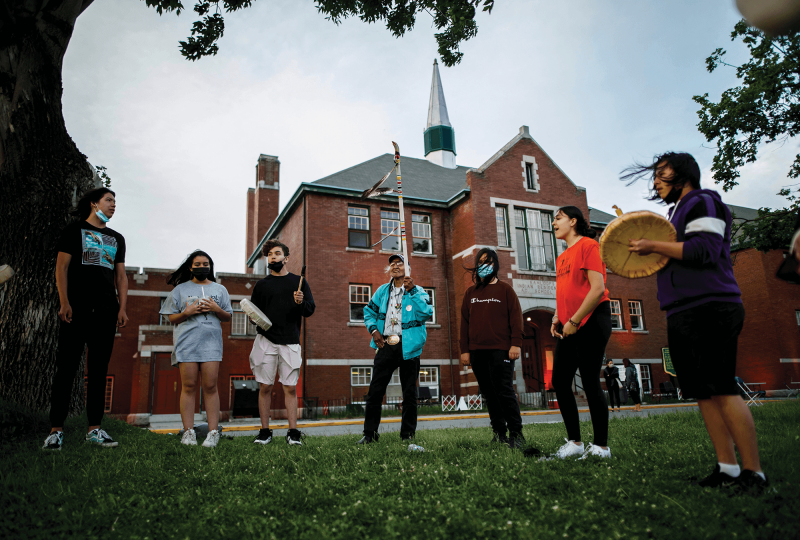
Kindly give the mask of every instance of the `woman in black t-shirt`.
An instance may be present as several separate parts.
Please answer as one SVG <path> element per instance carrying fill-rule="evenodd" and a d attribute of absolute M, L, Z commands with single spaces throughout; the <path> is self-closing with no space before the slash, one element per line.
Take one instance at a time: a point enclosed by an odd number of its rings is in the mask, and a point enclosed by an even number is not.
<path fill-rule="evenodd" d="M 43 448 L 49 450 L 60 450 L 63 444 L 63 427 L 67 414 L 72 386 L 84 349 L 88 344 L 86 405 L 89 427 L 85 440 L 102 447 L 114 447 L 118 445 L 100 426 L 104 410 L 106 378 L 117 327 L 123 328 L 129 320 L 126 314 L 127 290 L 127 278 L 124 267 L 125 243 L 123 236 L 107 227 L 106 222 L 115 214 L 115 193 L 107 188 L 98 188 L 83 195 L 74 214 L 82 220 L 66 226 L 57 245 L 56 281 L 60 302 L 59 316 L 61 320 L 56 361 L 56 371 L 52 385 L 50 414 L 51 432 L 46 439 Z"/>

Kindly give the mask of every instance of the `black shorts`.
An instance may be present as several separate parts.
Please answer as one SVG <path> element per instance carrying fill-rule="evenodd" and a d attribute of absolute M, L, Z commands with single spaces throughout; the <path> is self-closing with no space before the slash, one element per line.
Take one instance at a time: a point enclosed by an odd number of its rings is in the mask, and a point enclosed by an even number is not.
<path fill-rule="evenodd" d="M 738 395 L 739 391 L 735 379 L 738 338 L 742 330 L 745 316 L 744 306 L 740 303 L 722 302 L 710 302 L 674 314 L 668 317 L 668 341 L 670 353 L 683 396 L 698 399 L 708 399 L 716 395 Z"/>

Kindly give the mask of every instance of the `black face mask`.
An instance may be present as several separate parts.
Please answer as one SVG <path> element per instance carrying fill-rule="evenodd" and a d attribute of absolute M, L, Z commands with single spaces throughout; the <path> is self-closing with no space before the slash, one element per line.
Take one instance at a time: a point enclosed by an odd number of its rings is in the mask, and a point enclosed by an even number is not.
<path fill-rule="evenodd" d="M 197 267 L 191 269 L 191 272 L 194 278 L 195 278 L 199 281 L 203 281 L 207 278 L 210 273 L 210 268 L 206 267 Z"/>
<path fill-rule="evenodd" d="M 268 263 L 268 268 L 272 271 L 276 272 L 280 272 L 283 268 L 285 263 L 284 261 L 277 261 L 272 263 Z"/>

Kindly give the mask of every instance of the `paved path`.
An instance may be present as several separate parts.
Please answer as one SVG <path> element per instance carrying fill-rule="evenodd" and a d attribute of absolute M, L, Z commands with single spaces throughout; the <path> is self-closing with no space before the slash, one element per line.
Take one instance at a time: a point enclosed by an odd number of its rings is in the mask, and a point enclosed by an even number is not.
<path fill-rule="evenodd" d="M 487 413 L 478 413 L 474 414 L 464 414 L 419 416 L 418 421 L 418 430 L 433 429 L 479 427 L 489 427 L 489 417 Z M 357 435 L 363 432 L 363 418 L 358 419 L 299 421 L 297 427 L 307 435 L 316 436 L 343 435 L 348 434 Z M 633 412 L 633 407 L 623 407 L 621 413 L 610 413 L 610 418 L 619 417 L 639 417 L 658 414 L 698 410 L 697 404 L 693 403 L 661 405 L 643 405 L 641 413 Z M 244 419 L 231 422 L 221 423 L 225 435 L 240 436 L 255 436 L 260 426 L 255 419 Z M 521 411 L 523 424 L 546 423 L 561 423 L 562 419 L 559 411 L 541 410 L 543 411 Z M 401 420 L 400 416 L 382 418 L 380 432 L 399 432 Z M 275 437 L 284 436 L 288 427 L 285 420 L 270 423 Z M 179 422 L 169 428 L 151 429 L 154 433 L 177 434 L 181 427 Z M 579 412 L 581 421 L 590 421 L 589 408 L 580 408 Z"/>

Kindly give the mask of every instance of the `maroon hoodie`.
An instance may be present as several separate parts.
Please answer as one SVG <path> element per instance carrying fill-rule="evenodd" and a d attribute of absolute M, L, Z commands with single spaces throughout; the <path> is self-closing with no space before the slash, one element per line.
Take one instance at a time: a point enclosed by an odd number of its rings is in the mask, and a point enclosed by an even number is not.
<path fill-rule="evenodd" d="M 477 288 L 474 284 L 466 291 L 461 310 L 460 350 L 462 354 L 471 350 L 488 349 L 499 349 L 508 350 L 512 346 L 522 347 L 523 325 L 521 307 L 517 295 L 511 286 L 501 280 L 496 283 Z"/>

